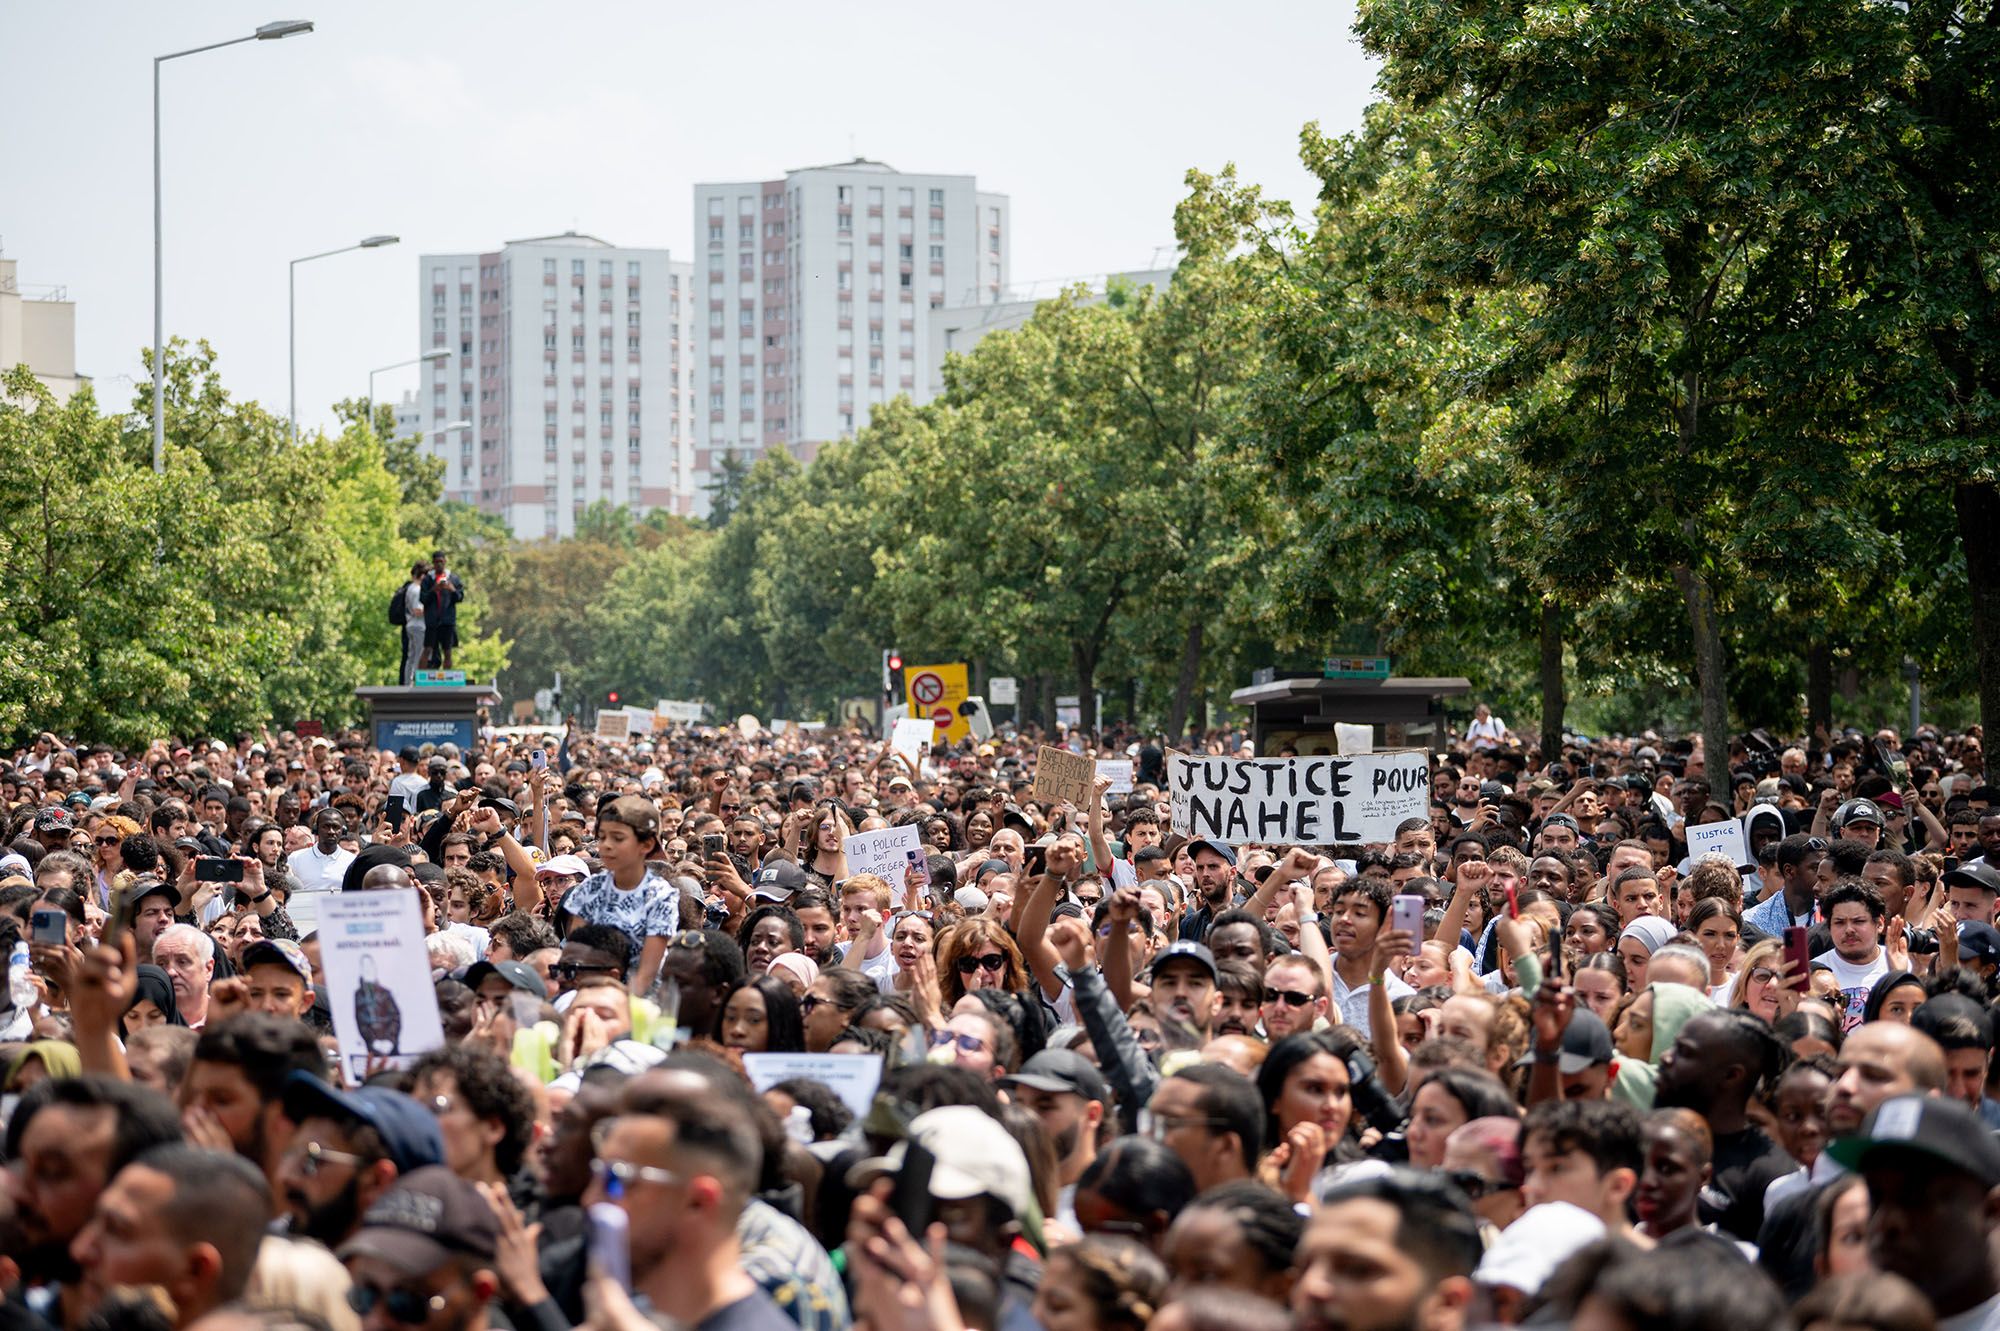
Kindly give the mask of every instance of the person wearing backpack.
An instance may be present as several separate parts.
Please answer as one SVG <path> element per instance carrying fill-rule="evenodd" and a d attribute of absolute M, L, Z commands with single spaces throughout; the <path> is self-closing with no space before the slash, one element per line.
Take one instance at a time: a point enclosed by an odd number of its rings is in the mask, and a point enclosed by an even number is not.
<path fill-rule="evenodd" d="M 409 579 L 393 595 L 389 611 L 390 624 L 402 627 L 402 657 L 400 675 L 401 684 L 407 688 L 413 684 L 415 671 L 423 659 L 426 642 L 426 624 L 422 585 L 427 566 L 420 562 L 412 566 Z"/>

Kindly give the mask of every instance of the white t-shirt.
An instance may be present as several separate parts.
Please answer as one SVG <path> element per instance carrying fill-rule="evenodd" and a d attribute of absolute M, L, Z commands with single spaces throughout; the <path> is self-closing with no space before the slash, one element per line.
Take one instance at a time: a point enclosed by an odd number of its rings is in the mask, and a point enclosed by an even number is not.
<path fill-rule="evenodd" d="M 1874 983 L 1889 972 L 1886 951 L 1878 948 L 1875 959 L 1866 965 L 1857 965 L 1842 959 L 1836 951 L 1830 950 L 1812 958 L 1811 965 L 1824 966 L 1834 972 L 1845 1002 L 1846 1015 L 1844 1029 L 1850 1030 L 1861 1023 L 1867 999 Z"/>
<path fill-rule="evenodd" d="M 1475 749 L 1495 747 L 1504 737 L 1506 728 L 1503 721 L 1496 716 L 1490 716 L 1484 720 L 1474 719 L 1468 728 L 1467 737 Z"/>
<path fill-rule="evenodd" d="M 316 845 L 309 845 L 287 856 L 287 863 L 296 882 L 298 892 L 329 891 L 339 890 L 347 868 L 357 856 L 337 844 L 333 853 L 327 855 L 319 852 Z"/>

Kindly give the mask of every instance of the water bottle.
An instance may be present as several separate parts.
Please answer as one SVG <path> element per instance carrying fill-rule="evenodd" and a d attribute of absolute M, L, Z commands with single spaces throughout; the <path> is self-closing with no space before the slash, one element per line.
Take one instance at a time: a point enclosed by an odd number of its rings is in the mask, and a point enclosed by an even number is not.
<path fill-rule="evenodd" d="M 10 951 L 8 984 L 12 1008 L 17 1011 L 26 1010 L 35 1003 L 36 993 L 29 979 L 30 969 L 29 945 L 24 938 L 17 938 Z"/>

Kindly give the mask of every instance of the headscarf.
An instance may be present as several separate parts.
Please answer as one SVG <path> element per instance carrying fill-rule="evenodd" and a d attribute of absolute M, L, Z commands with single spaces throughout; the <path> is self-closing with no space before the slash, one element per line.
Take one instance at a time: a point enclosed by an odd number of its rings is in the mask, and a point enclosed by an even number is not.
<path fill-rule="evenodd" d="M 1880 1019 L 1881 1010 L 1890 994 L 1896 989 L 1906 984 L 1913 985 L 1923 992 L 1925 987 L 1922 979 L 1907 971 L 1891 970 L 1877 980 L 1868 994 L 1863 1011 L 1863 1022 L 1873 1022 Z"/>
<path fill-rule="evenodd" d="M 170 979 L 163 968 L 150 964 L 140 964 L 137 968 L 137 989 L 133 1004 L 142 999 L 149 1000 L 164 1014 L 168 1025 L 184 1025 L 185 1021 L 178 1012 L 176 998 Z"/>
<path fill-rule="evenodd" d="M 1679 932 L 1677 926 L 1662 917 L 1647 915 L 1637 919 L 1620 933 L 1620 939 L 1633 938 L 1641 942 L 1646 948 L 1649 956 L 1663 946 Z"/>
<path fill-rule="evenodd" d="M 809 957 L 797 952 L 787 952 L 774 958 L 767 967 L 767 973 L 773 972 L 782 967 L 802 981 L 808 990 L 819 975 L 819 968 Z"/>
<path fill-rule="evenodd" d="M 1650 1111 L 1654 1106 L 1659 1060 L 1673 1044 L 1682 1028 L 1695 1017 L 1715 1006 L 1706 993 L 1689 986 L 1671 982 L 1656 982 L 1646 987 L 1653 997 L 1653 1035 L 1648 1060 L 1644 1062 L 1620 1057 L 1610 1095 L 1643 1111 Z"/>
<path fill-rule="evenodd" d="M 8 1066 L 3 1086 L 11 1091 L 20 1072 L 31 1061 L 40 1061 L 52 1079 L 70 1079 L 82 1076 L 80 1055 L 76 1048 L 68 1042 L 56 1040 L 42 1040 L 30 1043 L 16 1055 Z"/>

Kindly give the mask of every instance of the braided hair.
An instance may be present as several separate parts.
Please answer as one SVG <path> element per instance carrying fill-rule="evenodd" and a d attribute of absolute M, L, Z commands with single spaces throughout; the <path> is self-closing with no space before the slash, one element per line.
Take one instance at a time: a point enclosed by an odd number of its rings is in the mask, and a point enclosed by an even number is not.
<path fill-rule="evenodd" d="M 1163 1264 L 1148 1248 L 1128 1238 L 1093 1236 L 1050 1253 L 1049 1263 L 1065 1262 L 1074 1270 L 1082 1292 L 1096 1310 L 1098 1326 L 1106 1331 L 1145 1331 L 1164 1298 L 1169 1276 Z"/>

